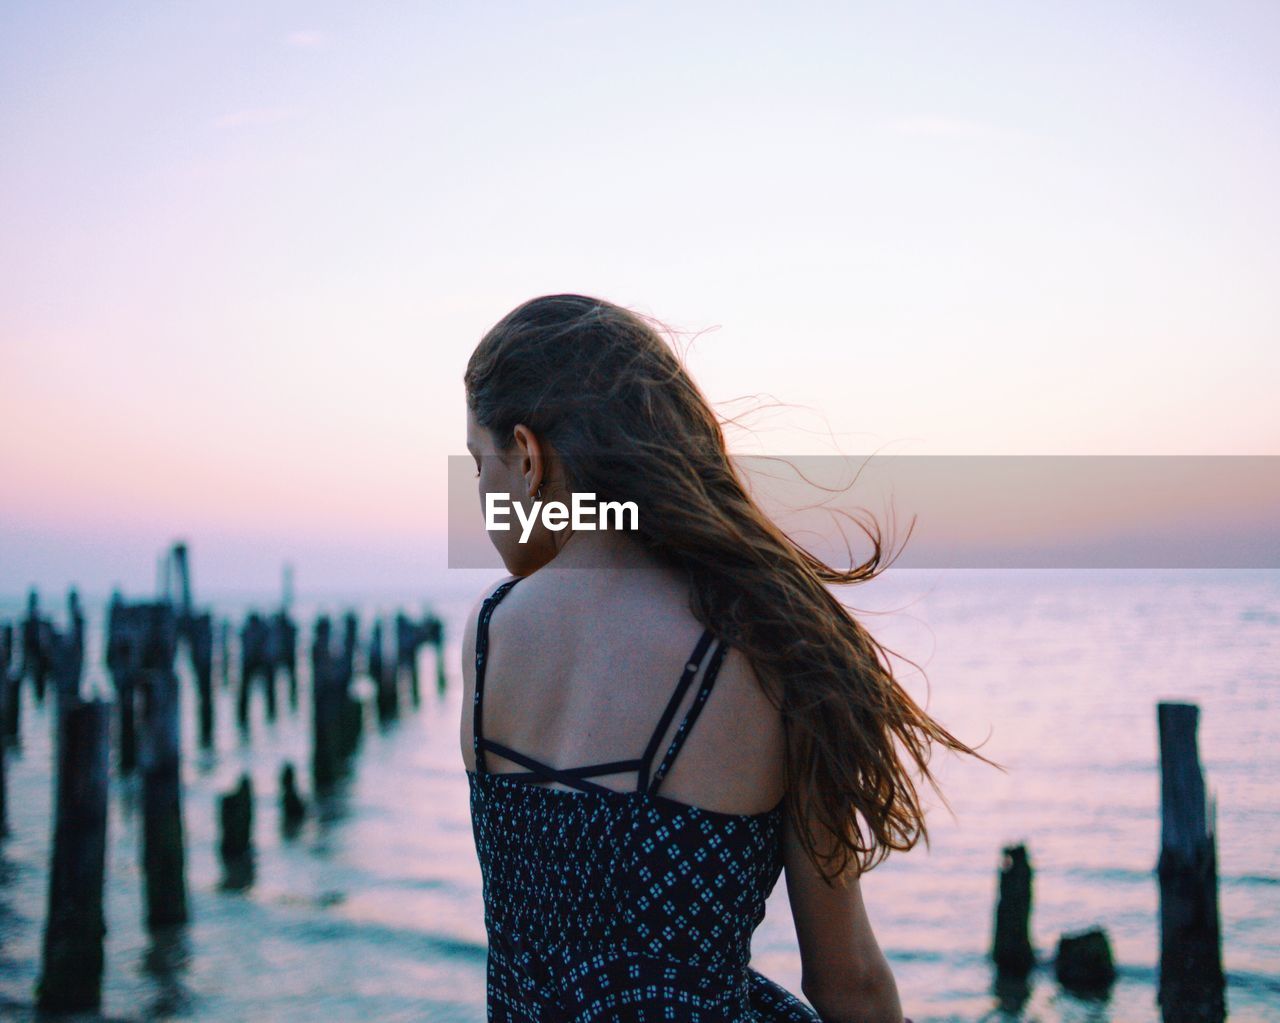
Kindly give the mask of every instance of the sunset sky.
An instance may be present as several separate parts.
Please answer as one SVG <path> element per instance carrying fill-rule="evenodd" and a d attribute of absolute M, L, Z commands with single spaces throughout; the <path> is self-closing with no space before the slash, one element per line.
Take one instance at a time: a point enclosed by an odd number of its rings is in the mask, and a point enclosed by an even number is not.
<path fill-rule="evenodd" d="M 796 407 L 760 414 L 739 449 L 767 453 L 1280 455 L 1280 190 L 1280 117 L 1275 66 L 1280 10 L 1275 4 L 348 4 L 6 5 L 0 9 L 0 595 L 78 582 L 87 592 L 150 587 L 157 553 L 175 536 L 190 540 L 198 579 L 211 589 L 275 587 L 283 559 L 295 561 L 299 589 L 420 588 L 444 563 L 446 456 L 466 454 L 462 368 L 481 333 L 517 303 L 550 291 L 594 293 L 698 333 L 687 362 L 711 400 L 776 400 Z"/>

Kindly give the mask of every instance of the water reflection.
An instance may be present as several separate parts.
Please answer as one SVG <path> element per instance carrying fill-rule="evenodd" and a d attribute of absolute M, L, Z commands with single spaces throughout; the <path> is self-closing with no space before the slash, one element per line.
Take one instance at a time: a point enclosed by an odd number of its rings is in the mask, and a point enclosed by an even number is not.
<path fill-rule="evenodd" d="M 251 852 L 223 863 L 223 874 L 219 884 L 220 890 L 228 892 L 242 892 L 252 887 L 256 872 L 255 855 Z"/>
<path fill-rule="evenodd" d="M 187 1014 L 192 1005 L 194 997 L 183 981 L 190 968 L 192 952 L 186 926 L 159 928 L 153 931 L 142 959 L 141 972 L 152 980 L 152 993 L 146 1008 L 146 1015 L 161 1017 Z"/>
<path fill-rule="evenodd" d="M 1115 588 L 1056 580 L 1041 584 L 989 580 L 932 596 L 926 635 L 903 616 L 872 621 L 877 636 L 908 654 L 937 649 L 929 665 L 934 711 L 964 736 L 980 738 L 994 725 L 990 754 L 1015 768 L 1009 776 L 943 765 L 954 818 L 941 810 L 930 818 L 934 842 L 873 871 L 864 884 L 867 903 L 911 1018 L 919 1020 L 1155 1023 L 1156 891 L 1152 873 L 1158 837 L 1152 708 L 1170 686 L 1205 706 L 1204 763 L 1222 797 L 1220 821 L 1235 839 L 1222 849 L 1222 906 L 1232 1019 L 1255 1023 L 1272 1017 L 1280 994 L 1271 939 L 1280 911 L 1273 842 L 1267 840 L 1280 778 L 1274 747 L 1275 665 L 1280 657 L 1280 584 L 1206 584 L 1215 599 L 1202 607 L 1189 588 L 1163 580 Z M 263 1018 L 483 1020 L 485 951 L 480 884 L 458 751 L 460 692 L 455 678 L 431 700 L 431 663 L 422 662 L 423 702 L 415 709 L 407 698 L 393 727 L 375 728 L 376 690 L 365 686 L 363 744 L 344 777 L 318 799 L 313 793 L 309 672 L 303 662 L 298 712 L 282 698 L 276 723 L 267 723 L 260 691 L 254 694 L 247 737 L 237 729 L 235 665 L 218 688 L 214 746 L 198 750 L 195 690 L 183 675 L 184 819 L 192 925 L 154 936 L 144 929 L 138 852 L 141 806 L 137 782 L 113 770 L 107 865 L 107 962 L 102 1019 L 177 1017 L 215 1023 Z M 0 1017 L 29 1020 L 44 920 L 52 796 L 49 704 L 37 706 L 28 685 L 22 705 L 22 745 L 8 749 L 11 835 L 0 847 Z M 1113 941 L 1118 977 L 1108 1000 L 1069 995 L 1043 965 L 1023 981 L 996 985 L 986 954 L 994 892 L 993 853 L 1024 836 L 1039 864 L 1030 937 L 1045 950 L 1064 932 L 1102 924 Z M 253 866 L 240 872 L 226 870 L 218 854 L 216 799 L 248 771 L 256 792 Z M 752 949 L 768 976 L 798 990 L 799 966 L 784 884 L 779 884 Z M 300 815 L 286 814 L 282 766 L 292 763 Z M 471 599 L 451 612 L 456 637 Z M 455 640 L 447 662 L 455 673 L 462 657 Z M 908 677 L 904 683 L 924 700 L 924 684 Z"/>

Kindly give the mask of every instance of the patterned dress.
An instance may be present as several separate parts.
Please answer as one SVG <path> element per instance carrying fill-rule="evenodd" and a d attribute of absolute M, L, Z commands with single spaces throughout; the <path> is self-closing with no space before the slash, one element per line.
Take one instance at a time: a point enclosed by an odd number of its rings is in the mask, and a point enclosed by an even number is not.
<path fill-rule="evenodd" d="M 611 1021 L 705 1023 L 772 1021 L 821 1022 L 817 1014 L 793 995 L 749 967 L 751 935 L 764 916 L 764 905 L 782 871 L 783 804 L 753 815 L 716 812 L 669 799 L 657 791 L 707 699 L 727 650 L 710 632 L 703 632 L 642 757 L 564 769 L 554 768 L 482 736 L 482 702 L 489 622 L 495 607 L 519 580 L 508 580 L 484 602 L 478 621 L 474 705 L 475 771 L 468 771 L 473 829 L 482 875 L 488 948 L 487 977 L 489 1021 Z M 649 773 L 661 740 L 704 662 L 702 684 L 656 771 Z M 637 788 L 624 792 L 599 785 L 588 778 L 636 770 Z M 491 751 L 529 769 L 523 772 L 488 773 L 484 752 Z M 574 791 L 536 784 L 558 780 Z"/>

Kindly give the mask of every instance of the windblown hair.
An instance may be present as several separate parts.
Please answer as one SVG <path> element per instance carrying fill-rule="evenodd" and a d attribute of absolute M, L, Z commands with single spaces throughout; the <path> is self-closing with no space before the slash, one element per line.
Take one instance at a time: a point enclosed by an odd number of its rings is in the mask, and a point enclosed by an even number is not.
<path fill-rule="evenodd" d="M 844 571 L 828 565 L 792 541 L 752 500 L 732 464 L 720 421 L 653 320 L 602 300 L 567 293 L 532 299 L 510 312 L 483 337 L 470 359 L 464 377 L 468 402 L 477 422 L 509 450 L 515 425 L 523 423 L 554 447 L 570 491 L 594 492 L 600 501 L 634 501 L 640 509 L 638 540 L 654 555 L 688 575 L 694 616 L 744 653 L 772 703 L 783 715 L 786 738 L 786 803 L 806 853 L 827 881 L 870 870 L 893 850 L 907 851 L 929 836 L 915 785 L 895 747 L 896 739 L 936 790 L 928 765 L 931 740 L 992 764 L 933 720 L 894 679 L 887 652 L 831 593 L 827 585 L 869 581 L 884 569 L 880 529 L 864 527 L 875 549 L 868 561 Z M 810 831 L 817 824 L 822 846 Z"/>

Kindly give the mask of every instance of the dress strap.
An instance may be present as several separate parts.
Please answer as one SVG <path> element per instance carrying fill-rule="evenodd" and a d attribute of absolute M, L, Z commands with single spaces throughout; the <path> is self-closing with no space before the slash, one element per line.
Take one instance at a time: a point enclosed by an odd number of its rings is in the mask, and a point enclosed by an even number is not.
<path fill-rule="evenodd" d="M 564 770 L 553 767 L 508 747 L 485 738 L 481 748 L 487 748 L 529 769 L 528 773 L 524 772 L 513 775 L 517 781 L 558 781 L 570 787 L 583 791 L 595 791 L 608 794 L 611 789 L 587 780 L 584 775 L 594 773 L 615 773 L 615 771 L 597 771 L 600 766 L 613 768 L 614 764 L 594 765 L 590 767 Z M 504 773 L 500 777 L 512 778 L 513 774 Z M 631 769 L 627 767 L 620 767 L 615 770 Z"/>
<path fill-rule="evenodd" d="M 522 772 L 502 772 L 501 777 L 508 781 L 534 783 L 549 781 L 559 781 L 568 786 L 583 791 L 612 791 L 604 786 L 585 780 L 589 777 L 618 773 L 639 769 L 641 763 L 638 759 L 614 761 L 563 769 L 554 767 L 484 736 L 480 743 L 481 750 L 491 751 L 529 769 Z"/>
<path fill-rule="evenodd" d="M 646 748 L 637 780 L 637 791 L 652 793 L 656 791 L 711 691 L 727 648 L 722 642 L 718 643 L 703 676 L 703 680 L 693 703 L 682 722 L 658 769 L 650 780 L 650 769 L 660 743 L 699 669 L 715 637 L 710 629 L 705 629 L 687 663 L 675 690 Z"/>
<path fill-rule="evenodd" d="M 504 582 L 483 602 L 477 624 L 475 663 L 475 685 L 473 701 L 473 748 L 477 772 L 486 772 L 484 750 L 481 742 L 482 732 L 482 699 L 489 635 L 489 622 L 495 608 L 512 588 L 519 582 L 521 577 L 517 577 Z"/>

